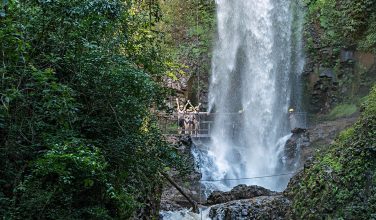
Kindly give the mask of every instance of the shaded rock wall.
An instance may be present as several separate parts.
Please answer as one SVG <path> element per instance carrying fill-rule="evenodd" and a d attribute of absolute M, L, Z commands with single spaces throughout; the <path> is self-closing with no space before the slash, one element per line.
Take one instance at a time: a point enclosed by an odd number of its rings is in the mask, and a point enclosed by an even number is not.
<path fill-rule="evenodd" d="M 303 170 L 291 180 L 285 194 L 292 202 L 292 209 L 289 217 L 295 219 L 374 219 L 376 211 L 376 143 L 376 86 L 367 100 L 363 105 L 362 113 L 358 121 L 350 128 L 343 132 L 327 147 L 313 157 L 313 159 L 306 163 Z"/>
<path fill-rule="evenodd" d="M 314 113 L 326 113 L 336 104 L 343 101 L 351 101 L 355 99 L 367 95 L 373 83 L 376 82 L 376 57 L 374 54 L 364 52 L 348 50 L 343 50 L 342 55 L 333 55 L 337 61 L 329 64 L 323 64 L 327 60 L 309 61 L 306 67 L 304 79 L 306 90 L 306 106 L 309 112 Z M 325 51 L 333 49 L 328 49 L 319 51 L 322 55 Z"/>
<path fill-rule="evenodd" d="M 302 130 L 299 132 L 293 134 L 290 139 L 286 142 L 284 150 L 284 159 L 286 167 L 290 170 L 297 170 L 301 169 L 306 161 L 313 156 L 316 150 L 323 149 L 333 143 L 336 138 L 340 132 L 354 124 L 358 117 L 359 116 L 355 115 L 351 117 L 340 118 L 332 121 L 326 121 L 320 122 L 310 126 L 307 130 Z"/>

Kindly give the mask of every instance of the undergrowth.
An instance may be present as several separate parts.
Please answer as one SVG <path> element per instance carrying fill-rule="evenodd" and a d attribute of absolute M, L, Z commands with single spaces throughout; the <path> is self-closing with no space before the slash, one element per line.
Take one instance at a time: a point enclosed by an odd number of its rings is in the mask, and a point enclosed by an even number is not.
<path fill-rule="evenodd" d="M 376 111 L 376 85 L 373 90 L 361 107 L 361 115 L 359 121 L 350 128 L 340 134 L 336 141 L 324 151 L 318 153 L 310 164 L 307 164 L 305 168 L 299 176 L 296 184 L 290 187 L 289 196 L 293 201 L 290 219 L 372 219 L 376 218 Z"/>
<path fill-rule="evenodd" d="M 328 116 L 328 119 L 332 119 L 331 120 L 343 117 L 347 117 L 352 115 L 353 114 L 357 111 L 357 106 L 353 104 L 339 104 L 341 105 L 337 105 L 333 110 L 332 109 Z"/>

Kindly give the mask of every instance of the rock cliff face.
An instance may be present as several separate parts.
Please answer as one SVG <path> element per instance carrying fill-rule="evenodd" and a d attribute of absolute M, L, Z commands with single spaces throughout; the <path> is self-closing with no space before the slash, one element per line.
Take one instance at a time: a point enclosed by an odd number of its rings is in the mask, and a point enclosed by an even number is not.
<path fill-rule="evenodd" d="M 307 23 L 305 29 L 307 55 L 306 60 L 307 60 L 304 73 L 304 81 L 306 93 L 305 100 L 306 109 L 311 113 L 326 113 L 337 104 L 343 102 L 352 102 L 359 98 L 368 94 L 372 86 L 376 81 L 376 57 L 375 53 L 360 50 L 355 46 L 358 42 L 352 42 L 352 46 L 345 45 L 345 43 L 338 42 L 334 39 L 330 39 L 331 42 L 327 42 L 328 39 L 323 40 L 326 34 L 331 31 L 324 28 L 318 24 L 318 19 L 317 14 L 312 14 L 308 13 L 306 17 Z M 334 44 L 330 46 L 327 45 Z"/>
<path fill-rule="evenodd" d="M 331 53 L 335 60 L 339 60 L 339 62 L 331 64 L 328 68 L 320 62 L 327 62 L 325 59 L 317 61 L 308 62 L 305 73 L 305 82 L 307 94 L 306 95 L 307 101 L 306 105 L 310 113 L 327 113 L 332 107 L 341 102 L 345 101 L 349 101 L 366 95 L 373 84 L 371 83 L 376 81 L 376 57 L 374 54 L 352 50 L 342 50 L 338 56 L 332 52 L 333 48 L 328 48 L 319 50 L 319 54 Z"/>
<path fill-rule="evenodd" d="M 376 81 L 376 58 L 375 54 L 376 38 L 374 37 L 376 17 L 375 1 L 350 1 L 332 0 L 314 1 L 308 0 L 303 2 L 305 2 L 306 9 L 304 33 L 306 56 L 306 64 L 304 74 L 304 78 L 306 93 L 305 99 L 306 108 L 312 113 L 326 113 L 337 104 L 343 102 L 356 102 L 356 100 L 368 94 L 372 86 Z"/>
<path fill-rule="evenodd" d="M 361 114 L 359 120 L 350 128 L 343 132 L 327 147 L 313 157 L 313 159 L 306 163 L 303 170 L 291 180 L 285 195 L 292 200 L 291 218 L 304 219 L 375 219 L 376 207 L 376 162 L 375 158 L 376 152 L 376 86 L 372 92 L 363 105 Z"/>
<path fill-rule="evenodd" d="M 298 132 L 293 133 L 290 139 L 286 142 L 284 151 L 285 159 L 285 164 L 288 170 L 297 170 L 301 169 L 306 161 L 313 156 L 316 150 L 323 149 L 333 143 L 336 138 L 340 132 L 354 124 L 358 117 L 358 115 L 356 114 L 350 117 L 339 118 L 335 120 L 329 121 L 325 121 L 315 124 L 311 126 L 306 130 L 301 130 Z"/>

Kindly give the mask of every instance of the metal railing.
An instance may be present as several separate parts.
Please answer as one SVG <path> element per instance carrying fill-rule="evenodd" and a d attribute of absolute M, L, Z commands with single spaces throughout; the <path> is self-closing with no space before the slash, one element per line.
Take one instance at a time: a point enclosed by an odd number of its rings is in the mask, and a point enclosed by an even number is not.
<path fill-rule="evenodd" d="M 183 115 L 186 116 L 193 116 L 194 114 L 196 120 L 196 124 L 193 125 L 193 128 L 186 129 L 179 126 L 178 116 L 175 112 L 175 114 L 159 114 L 157 115 L 159 123 L 159 127 L 164 135 L 176 135 L 176 134 L 196 136 L 209 136 L 212 128 L 212 124 L 214 120 L 214 114 L 200 113 L 187 113 Z"/>
<path fill-rule="evenodd" d="M 161 113 L 157 114 L 158 119 L 160 128 L 163 134 L 168 135 L 175 135 L 179 134 L 184 135 L 190 135 L 193 137 L 209 137 L 211 133 L 213 126 L 214 118 L 218 115 L 223 115 L 228 117 L 229 121 L 228 125 L 234 128 L 238 126 L 232 121 L 237 116 L 241 114 L 237 113 L 214 113 L 200 112 L 198 113 L 187 113 L 183 116 L 195 116 L 196 122 L 197 124 L 192 127 L 194 128 L 186 129 L 179 127 L 178 115 L 176 113 L 170 114 L 165 114 Z"/>
<path fill-rule="evenodd" d="M 237 132 L 239 128 L 238 119 L 241 114 L 237 113 L 211 113 L 201 112 L 199 113 L 186 113 L 185 115 L 191 116 L 195 115 L 197 122 L 197 127 L 193 126 L 192 128 L 184 129 L 179 126 L 178 115 L 175 113 L 169 114 L 165 113 L 161 113 L 157 114 L 159 127 L 164 135 L 190 135 L 193 137 L 209 137 L 213 128 L 214 118 L 219 115 L 226 116 L 225 121 L 226 127 L 231 127 L 233 135 Z M 298 129 L 308 129 L 307 116 L 307 112 L 294 112 L 289 114 L 289 119 L 290 127 L 291 131 Z"/>

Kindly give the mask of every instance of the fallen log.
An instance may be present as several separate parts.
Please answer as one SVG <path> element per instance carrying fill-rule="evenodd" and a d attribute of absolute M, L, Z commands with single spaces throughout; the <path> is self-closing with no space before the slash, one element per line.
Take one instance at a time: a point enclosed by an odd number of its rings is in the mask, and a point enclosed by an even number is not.
<path fill-rule="evenodd" d="M 196 213 L 199 213 L 199 210 L 197 202 L 192 199 L 186 192 L 184 192 L 183 188 L 180 187 L 167 173 L 163 172 L 161 172 L 161 175 L 167 179 L 171 184 L 172 185 L 185 197 L 192 206 L 193 210 L 192 211 Z"/>

